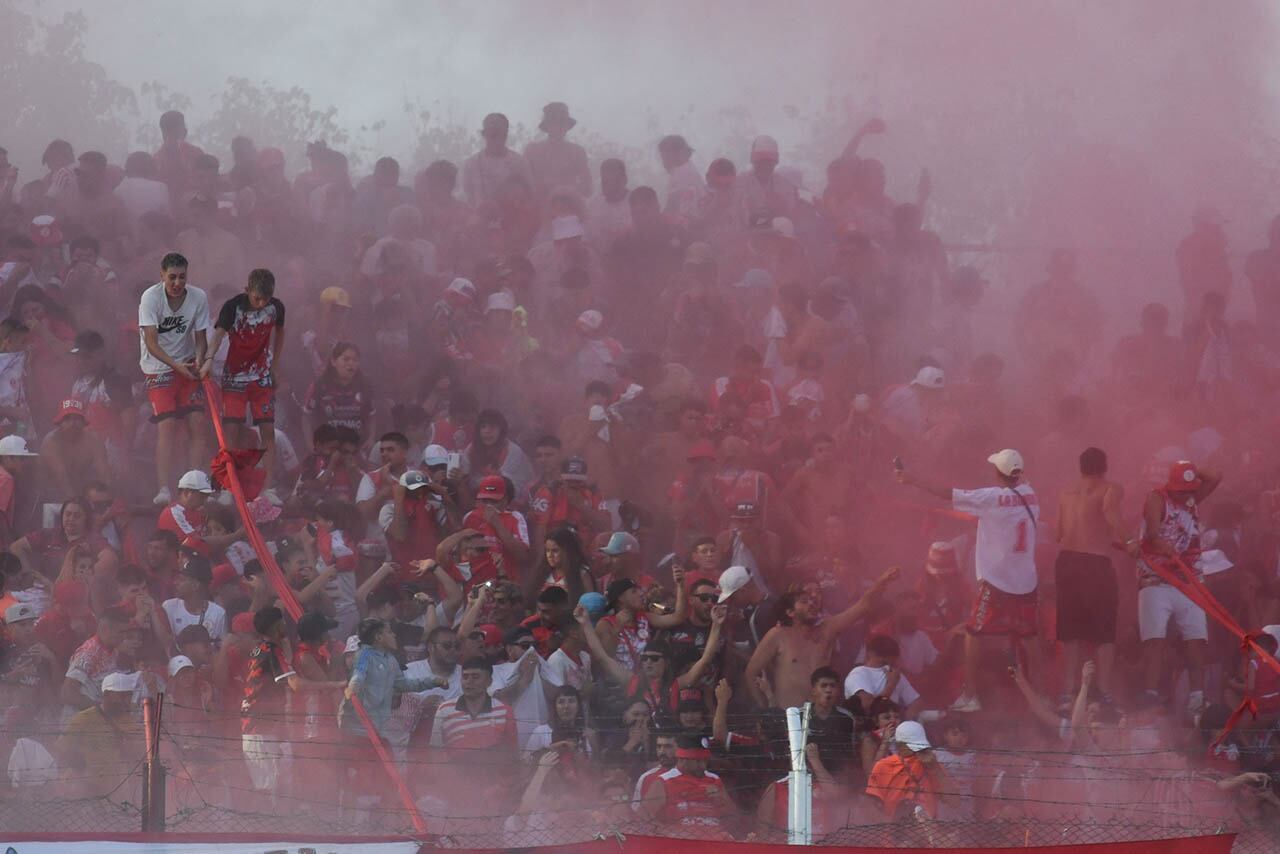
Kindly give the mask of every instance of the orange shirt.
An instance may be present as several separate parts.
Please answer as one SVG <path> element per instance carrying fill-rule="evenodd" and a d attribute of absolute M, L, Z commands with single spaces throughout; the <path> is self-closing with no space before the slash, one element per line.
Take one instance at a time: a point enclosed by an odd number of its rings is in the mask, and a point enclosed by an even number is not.
<path fill-rule="evenodd" d="M 891 755 L 876 762 L 869 777 L 866 793 L 881 800 L 886 816 L 893 817 L 902 801 L 913 801 L 923 806 L 930 816 L 936 817 L 938 808 L 938 794 L 935 781 L 921 760 L 915 757 L 906 757 Z"/>

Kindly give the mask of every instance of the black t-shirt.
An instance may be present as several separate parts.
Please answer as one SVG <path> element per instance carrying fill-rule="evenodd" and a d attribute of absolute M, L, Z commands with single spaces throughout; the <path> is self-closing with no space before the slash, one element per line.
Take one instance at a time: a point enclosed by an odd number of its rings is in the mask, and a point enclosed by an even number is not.
<path fill-rule="evenodd" d="M 821 718 L 816 713 L 810 716 L 810 741 L 818 744 L 820 756 L 825 767 L 834 775 L 838 775 L 855 760 L 855 746 L 854 742 L 855 722 L 854 717 L 845 709 L 838 707 L 826 718 Z"/>
<path fill-rule="evenodd" d="M 284 327 L 285 307 L 280 300 L 273 298 L 262 309 L 254 309 L 250 306 L 248 293 L 242 293 L 224 302 L 214 327 L 228 333 L 229 348 L 224 373 L 226 377 L 246 381 L 258 381 L 268 376 L 271 368 L 271 338 L 273 329 Z"/>
<path fill-rule="evenodd" d="M 676 664 L 697 662 L 705 652 L 711 629 L 711 625 L 699 626 L 691 622 L 686 622 L 679 626 L 663 631 L 672 652 L 672 661 Z M 723 648 L 714 658 L 711 666 L 700 683 L 704 686 L 714 686 L 723 668 Z"/>

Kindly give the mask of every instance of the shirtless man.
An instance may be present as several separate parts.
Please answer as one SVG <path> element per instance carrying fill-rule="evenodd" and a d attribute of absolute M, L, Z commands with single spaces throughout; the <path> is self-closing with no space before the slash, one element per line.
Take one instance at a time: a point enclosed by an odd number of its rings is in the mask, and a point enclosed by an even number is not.
<path fill-rule="evenodd" d="M 1064 646 L 1063 672 L 1075 675 L 1080 673 L 1082 648 L 1087 644 L 1095 644 L 1099 689 L 1108 698 L 1112 689 L 1111 676 L 1114 659 L 1119 584 L 1108 552 L 1125 540 L 1120 510 L 1123 494 L 1122 487 L 1106 479 L 1107 455 L 1100 449 L 1090 446 L 1079 457 L 1080 479 L 1059 494 L 1056 538 L 1061 550 L 1055 562 L 1055 580 L 1057 592 L 1057 636 Z M 1075 695 L 1075 686 L 1064 685 L 1068 698 Z"/>
<path fill-rule="evenodd" d="M 99 436 L 89 428 L 84 405 L 80 400 L 68 399 L 63 401 L 54 420 L 55 428 L 46 438 L 42 447 L 41 460 L 56 491 L 56 495 L 47 496 L 63 500 L 83 494 L 88 484 L 95 481 L 108 483 L 111 479 L 105 444 Z"/>
<path fill-rule="evenodd" d="M 883 573 L 863 596 L 846 610 L 818 623 L 818 611 L 812 598 L 806 593 L 787 593 L 781 597 L 779 608 L 782 615 L 778 624 L 765 635 L 746 666 L 745 679 L 758 706 L 765 707 L 766 700 L 756 682 L 761 673 L 766 674 L 774 690 L 776 705 L 784 708 L 801 705 L 811 695 L 810 676 L 815 670 L 829 664 L 833 644 L 842 632 L 867 615 L 875 601 L 900 572 L 899 567 L 892 567 Z"/>

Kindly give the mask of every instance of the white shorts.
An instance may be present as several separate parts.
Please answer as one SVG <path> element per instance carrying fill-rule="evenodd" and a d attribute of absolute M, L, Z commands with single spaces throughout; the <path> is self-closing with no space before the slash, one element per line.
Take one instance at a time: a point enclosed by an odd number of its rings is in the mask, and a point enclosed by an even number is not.
<path fill-rule="evenodd" d="M 242 749 L 254 789 L 259 790 L 277 790 L 282 771 L 287 775 L 290 769 L 292 758 L 291 742 L 271 736 L 258 734 L 242 734 Z"/>
<path fill-rule="evenodd" d="M 1138 618 L 1141 641 L 1165 638 L 1171 617 L 1176 624 L 1183 640 L 1207 640 L 1207 624 L 1205 611 L 1195 604 L 1183 593 L 1171 586 L 1162 584 L 1139 589 L 1138 594 Z"/>

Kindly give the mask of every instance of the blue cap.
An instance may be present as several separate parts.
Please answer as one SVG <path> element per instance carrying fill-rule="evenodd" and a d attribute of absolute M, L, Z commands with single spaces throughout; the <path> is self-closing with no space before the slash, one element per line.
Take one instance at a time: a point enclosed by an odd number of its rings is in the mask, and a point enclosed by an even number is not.
<path fill-rule="evenodd" d="M 582 605 L 592 619 L 593 623 L 598 620 L 605 614 L 607 607 L 607 603 L 605 598 L 601 593 L 592 591 L 583 594 L 579 600 L 579 604 Z"/>

